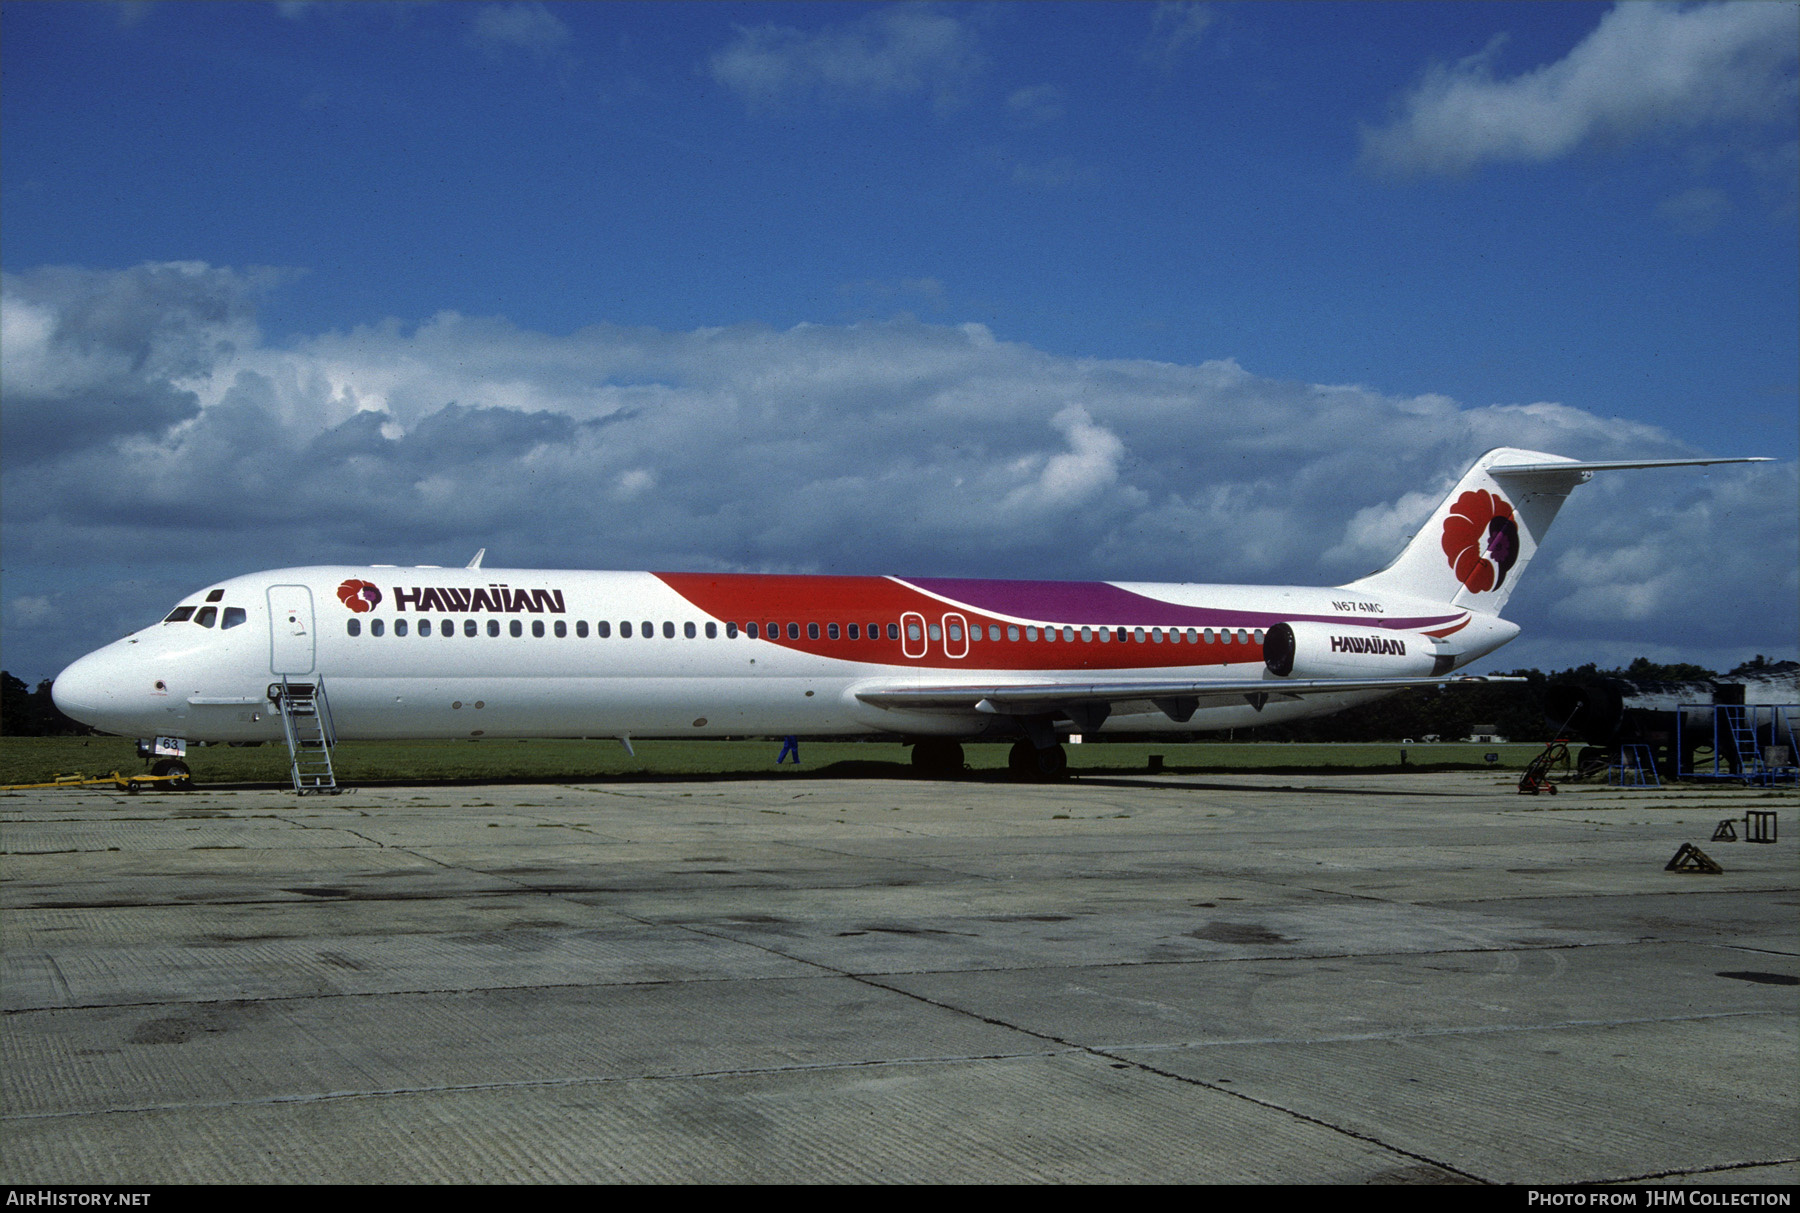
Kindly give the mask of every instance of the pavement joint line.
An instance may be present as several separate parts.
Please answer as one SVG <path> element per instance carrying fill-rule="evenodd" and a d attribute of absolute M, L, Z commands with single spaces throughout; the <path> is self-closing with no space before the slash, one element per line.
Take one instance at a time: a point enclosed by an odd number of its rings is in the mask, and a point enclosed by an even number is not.
<path fill-rule="evenodd" d="M 1771 955 L 1791 958 L 1800 956 L 1800 951 L 1758 947 L 1746 944 L 1714 943 L 1708 945 L 1726 950 L 1747 952 L 1757 955 Z"/>
<path fill-rule="evenodd" d="M 171 1102 L 37 1113 L 0 1114 L 0 1123 L 24 1123 L 103 1116 L 306 1104 L 351 1100 L 496 1091 L 553 1089 L 637 1082 L 717 1081 L 743 1077 L 921 1066 L 957 1065 L 984 1062 L 1018 1062 L 1087 1054 L 1091 1051 L 1076 1046 L 1001 1053 L 879 1058 L 855 1061 L 804 1063 L 709 1070 L 587 1075 L 553 1078 L 330 1091 L 236 1099 Z"/>
<path fill-rule="evenodd" d="M 1712 893 L 1723 894 L 1740 894 L 1746 892 L 1761 894 L 1783 894 L 1800 892 L 1800 887 L 1777 886 L 1748 889 L 1737 887 L 1708 887 L 1690 885 L 1684 888 L 1670 888 L 1658 890 L 1634 890 L 1615 893 L 1582 893 L 1547 891 L 1540 893 L 1511 894 L 1500 897 L 1396 903 L 1446 909 L 1474 905 L 1503 904 L 1516 901 L 1529 902 L 1542 900 L 1587 901 L 1603 902 L 1616 897 L 1677 897 Z"/>
<path fill-rule="evenodd" d="M 1496 1181 L 1424 1154 L 1398 1146 L 1374 1136 L 1273 1101 L 1263 1099 L 1214 1083 L 1170 1072 L 1127 1057 L 1117 1057 L 1104 1053 L 1095 1054 L 1131 1064 L 1143 1070 L 1284 1114 L 1292 1118 L 1376 1147 L 1483 1185 L 1493 1185 Z"/>
<path fill-rule="evenodd" d="M 1618 1177 L 1599 1178 L 1581 1181 L 1583 1186 L 1599 1186 L 1652 1181 L 1676 1176 L 1718 1174 L 1761 1167 L 1780 1166 L 1800 1162 L 1800 1154 L 1763 1160 L 1752 1160 L 1692 1167 Z"/>
<path fill-rule="evenodd" d="M 614 910 L 625 918 L 645 926 L 674 928 L 715 940 L 753 948 L 785 960 L 819 970 L 817 978 L 796 975 L 691 977 L 631 981 L 530 983 L 479 987 L 479 994 L 531 990 L 580 989 L 596 990 L 712 983 L 817 980 L 839 978 L 890 989 L 883 980 L 919 977 L 1040 972 L 1042 965 L 991 966 L 971 969 L 946 968 L 861 971 L 840 970 L 820 961 L 794 956 L 767 945 L 728 934 L 702 930 L 692 925 L 639 918 Z M 1312 953 L 1290 956 L 1267 955 L 1162 959 L 1055 967 L 1086 972 L 1114 969 L 1138 969 L 1201 964 L 1297 963 L 1325 959 L 1418 958 L 1496 953 L 1543 952 L 1589 948 L 1657 946 L 1670 940 L 1629 940 L 1525 946 L 1497 946 L 1410 952 L 1354 952 Z M 421 987 L 408 989 L 347 991 L 252 997 L 235 997 L 0 1008 L 0 1016 L 157 1007 L 181 1007 L 244 1003 L 275 1004 L 306 1001 L 463 993 L 473 992 L 466 987 Z M 1675 1021 L 1765 1014 L 1761 1012 L 1725 1012 L 1710 1016 L 1672 1017 Z M 1509 1031 L 1526 1029 L 1504 1027 L 1485 1030 Z M 895 989 L 891 991 L 915 998 L 911 992 Z M 1268 1038 L 1265 1043 L 1283 1043 L 1281 1038 Z M 154 903 L 187 907 L 191 903 Z M 1014 1027 L 996 1019 L 995 1026 Z M 945 1007 L 962 1014 L 959 1008 Z M 1661 1022 L 1653 1018 L 1641 1022 Z"/>
<path fill-rule="evenodd" d="M 1569 1020 L 1530 1024 L 1407 1029 L 1311 1037 L 1266 1037 L 1141 1044 L 1124 1043 L 1091 1046 L 1096 1049 L 1155 1053 L 1238 1047 L 1320 1045 L 1516 1033 L 1549 1032 L 1573 1029 L 1696 1022 L 1738 1018 L 1759 1018 L 1788 1019 L 1786 1011 L 1761 1010 L 1626 1018 L 1607 1020 Z"/>
<path fill-rule="evenodd" d="M 1374 1137 L 1273 1102 L 1259 1099 L 1221 1085 L 1164 1070 L 1134 1057 L 1109 1052 L 1102 1046 L 1084 1045 L 1000 1019 L 953 1006 L 911 991 L 894 990 L 931 1006 L 965 1016 L 990 1025 L 1023 1033 L 1093 1057 L 1133 1068 L 1142 1072 L 1239 1099 L 1314 1125 L 1467 1179 L 1485 1184 L 1491 1181 L 1431 1157 L 1398 1147 Z M 895 988 L 875 981 L 864 983 L 891 991 Z"/>

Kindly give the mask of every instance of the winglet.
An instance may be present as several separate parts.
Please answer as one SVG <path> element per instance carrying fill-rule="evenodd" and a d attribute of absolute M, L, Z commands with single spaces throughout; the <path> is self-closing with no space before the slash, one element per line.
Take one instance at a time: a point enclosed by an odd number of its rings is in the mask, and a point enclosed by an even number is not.
<path fill-rule="evenodd" d="M 485 547 L 477 551 L 477 552 L 465 568 L 469 570 L 479 570 L 486 550 Z"/>

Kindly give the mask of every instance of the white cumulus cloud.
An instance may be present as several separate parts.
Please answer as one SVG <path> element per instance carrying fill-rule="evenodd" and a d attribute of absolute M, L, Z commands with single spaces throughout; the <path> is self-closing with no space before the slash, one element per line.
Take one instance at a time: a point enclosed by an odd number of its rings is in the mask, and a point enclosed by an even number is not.
<path fill-rule="evenodd" d="M 1399 105 L 1393 122 L 1363 131 L 1365 157 L 1376 164 L 1404 171 L 1456 173 L 1487 161 L 1547 161 L 1600 141 L 1621 142 L 1654 132 L 1687 131 L 1717 124 L 1791 119 L 1796 92 L 1795 67 L 1800 45 L 1800 8 L 1789 2 L 1742 1 L 1691 6 L 1644 2 L 1620 3 L 1606 13 L 1595 30 L 1561 60 L 1510 78 L 1496 77 L 1492 64 L 1505 40 L 1453 65 L 1433 67 Z"/>
<path fill-rule="evenodd" d="M 331 561 L 460 564 L 486 546 L 489 566 L 732 569 L 1025 577 L 1342 584 L 1386 563 L 1476 455 L 1505 444 L 1594 459 L 1694 454 L 1658 429 L 1553 403 L 1469 406 L 1444 397 L 1266 379 L 1227 359 L 1196 364 L 1066 357 L 1001 338 L 986 328 L 912 322 L 669 331 L 598 324 L 561 336 L 453 313 L 265 344 L 254 325 L 255 279 L 223 268 L 146 266 L 120 272 L 45 270 L 5 276 L 4 480 L 0 482 L 0 539 L 6 550 L 8 664 L 40 678 L 113 634 L 152 618 L 185 588 L 257 568 Z M 1567 646 L 1697 646 L 1702 654 L 1790 653 L 1798 629 L 1794 464 L 1604 475 L 1576 493 L 1512 602 L 1530 634 Z M 161 571 L 154 585 L 116 589 L 149 566 Z"/>
<path fill-rule="evenodd" d="M 714 80 L 754 105 L 766 106 L 779 101 L 813 96 L 870 103 L 883 103 L 919 95 L 929 96 L 940 111 L 953 107 L 984 62 L 972 27 L 957 14 L 927 5 L 897 5 L 811 32 L 771 24 L 739 28 L 735 40 L 712 56 L 709 67 Z"/>

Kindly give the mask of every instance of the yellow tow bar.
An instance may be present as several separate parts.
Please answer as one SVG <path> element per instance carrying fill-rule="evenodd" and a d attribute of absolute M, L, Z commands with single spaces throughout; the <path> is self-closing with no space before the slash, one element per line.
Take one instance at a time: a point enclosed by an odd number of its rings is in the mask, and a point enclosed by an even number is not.
<path fill-rule="evenodd" d="M 108 775 L 90 777 L 77 773 L 66 775 L 53 775 L 51 782 L 13 785 L 0 785 L 0 791 L 11 791 L 53 788 L 71 788 L 111 784 L 120 790 L 136 795 L 144 786 L 160 783 L 173 785 L 191 783 L 191 774 L 169 775 L 123 775 L 116 770 Z"/>

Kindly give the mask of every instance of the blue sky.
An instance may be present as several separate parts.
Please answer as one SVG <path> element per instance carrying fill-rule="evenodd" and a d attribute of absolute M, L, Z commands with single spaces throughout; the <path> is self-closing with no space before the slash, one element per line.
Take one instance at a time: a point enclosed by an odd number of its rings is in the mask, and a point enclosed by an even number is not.
<path fill-rule="evenodd" d="M 1498 664 L 1679 657 L 1716 664 L 1794 652 L 1800 307 L 1795 86 L 1800 6 L 1781 4 L 1075 4 L 1071 5 L 7 4 L 0 6 L 0 252 L 6 277 L 1 616 L 8 668 L 41 678 L 207 579 L 262 566 L 343 559 L 459 563 L 481 545 L 500 563 L 1225 580 L 1344 581 L 1386 561 L 1429 498 L 1486 445 L 1534 445 L 1579 457 L 1764 454 L 1778 466 L 1584 488 L 1512 611 L 1528 630 Z M 260 488 L 298 467 L 322 484 L 271 502 Z"/>

